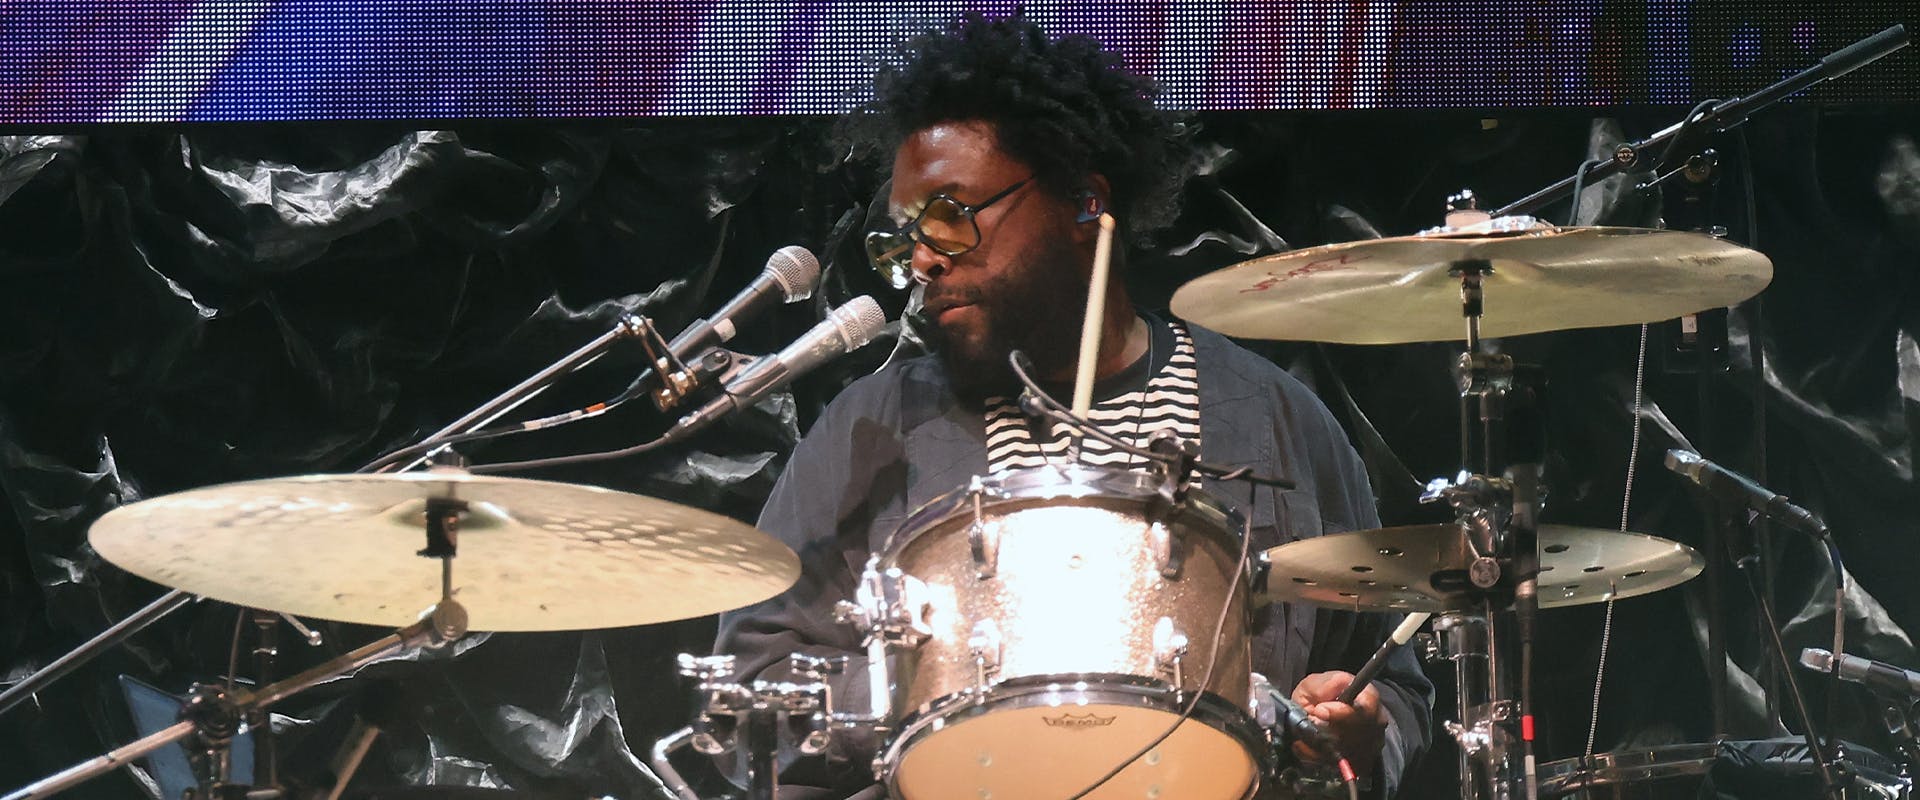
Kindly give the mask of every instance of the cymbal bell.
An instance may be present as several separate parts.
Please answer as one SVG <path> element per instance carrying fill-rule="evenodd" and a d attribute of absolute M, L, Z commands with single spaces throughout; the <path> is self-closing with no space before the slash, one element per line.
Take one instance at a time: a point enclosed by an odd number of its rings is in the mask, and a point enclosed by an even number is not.
<path fill-rule="evenodd" d="M 1701 233 L 1618 227 L 1561 228 L 1524 218 L 1501 218 L 1488 230 L 1451 231 L 1338 244 L 1255 258 L 1199 277 L 1177 289 L 1170 306 L 1176 315 L 1234 337 L 1360 344 L 1388 344 L 1466 339 L 1459 277 L 1449 271 L 1460 263 L 1484 261 L 1492 268 L 1483 278 L 1482 337 L 1655 322 L 1737 303 L 1761 292 L 1773 277 L 1771 260 L 1756 251 Z"/>
<path fill-rule="evenodd" d="M 451 496 L 469 504 L 456 530 L 457 555 L 452 561 L 453 597 L 466 608 L 474 631 L 530 631 L 618 627 L 697 617 L 757 602 L 785 590 L 799 575 L 798 559 L 787 547 L 751 525 L 663 500 L 594 487 L 538 480 L 437 471 L 387 474 L 314 475 L 232 483 L 161 496 L 117 508 L 93 523 L 88 540 L 105 559 L 134 574 L 182 590 L 238 605 L 336 621 L 397 627 L 409 624 L 441 597 L 441 561 L 416 555 L 425 545 L 426 499 Z"/>
<path fill-rule="evenodd" d="M 1466 571 L 1473 557 L 1465 537 L 1454 523 L 1363 530 L 1312 537 L 1266 550 L 1270 566 L 1266 595 L 1274 600 L 1309 603 L 1331 608 L 1440 613 L 1467 609 Z M 1641 595 L 1676 586 L 1698 574 L 1705 564 L 1698 553 L 1683 544 L 1644 534 L 1558 525 L 1542 525 L 1537 532 L 1541 564 L 1537 593 L 1540 608 L 1562 607 Z"/>

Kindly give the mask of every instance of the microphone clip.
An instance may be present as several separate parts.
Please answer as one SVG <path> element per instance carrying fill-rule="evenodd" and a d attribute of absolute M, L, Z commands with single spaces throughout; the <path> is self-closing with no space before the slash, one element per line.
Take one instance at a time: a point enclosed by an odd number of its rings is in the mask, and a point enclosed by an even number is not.
<path fill-rule="evenodd" d="M 1154 471 L 1161 481 L 1160 493 L 1169 503 L 1177 505 L 1185 501 L 1188 489 L 1199 459 L 1198 446 L 1193 440 L 1183 438 L 1168 429 L 1160 429 L 1151 434 L 1147 447 L 1149 451 L 1161 457 L 1153 466 Z"/>
<path fill-rule="evenodd" d="M 627 333 L 639 338 L 657 384 L 648 394 L 657 408 L 665 412 L 679 405 L 705 382 L 704 375 L 682 361 L 674 352 L 670 344 L 658 330 L 650 318 L 635 317 L 628 320 Z M 701 365 L 712 355 L 711 351 L 694 362 Z"/>
<path fill-rule="evenodd" d="M 666 357 L 655 361 L 655 373 L 662 376 L 661 385 L 650 392 L 654 404 L 660 411 L 667 412 L 681 406 L 704 387 L 722 385 L 734 375 L 757 361 L 759 357 L 744 355 L 725 348 L 715 347 L 702 354 L 690 363 L 673 360 L 679 368 L 663 370 L 660 365 L 668 363 Z"/>

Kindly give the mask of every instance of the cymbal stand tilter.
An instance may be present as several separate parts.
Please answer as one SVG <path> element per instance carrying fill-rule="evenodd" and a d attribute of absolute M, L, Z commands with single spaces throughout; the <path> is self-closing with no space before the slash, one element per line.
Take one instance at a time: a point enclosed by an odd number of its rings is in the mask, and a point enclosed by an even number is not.
<path fill-rule="evenodd" d="M 217 686 L 196 686 L 183 706 L 179 722 L 141 739 L 74 766 L 10 793 L 0 800 L 24 800 L 47 797 L 115 769 L 171 743 L 188 740 L 187 749 L 199 769 L 200 786 L 193 792 L 194 800 L 228 800 L 249 797 L 250 787 L 225 783 L 230 737 L 240 731 L 244 720 L 263 718 L 268 707 L 307 689 L 397 654 L 418 648 L 438 648 L 464 637 L 469 622 L 465 609 L 452 598 L 452 562 L 456 554 L 458 524 L 467 506 L 462 500 L 451 496 L 429 498 L 426 525 L 427 547 L 417 554 L 441 560 L 441 598 L 416 622 L 382 638 L 283 680 L 254 690 L 231 692 Z"/>
<path fill-rule="evenodd" d="M 1538 571 L 1536 518 L 1540 459 L 1535 426 L 1541 391 L 1537 370 L 1516 366 L 1511 356 L 1486 352 L 1480 333 L 1484 313 L 1483 278 L 1492 272 L 1492 264 L 1482 259 L 1456 262 L 1449 272 L 1461 280 L 1461 309 L 1467 327 L 1466 350 L 1454 365 L 1461 402 L 1461 471 L 1455 478 L 1430 481 L 1422 502 L 1445 501 L 1453 507 L 1460 532 L 1474 556 L 1466 571 L 1448 570 L 1431 576 L 1436 588 L 1463 592 L 1471 602 L 1440 616 L 1433 625 L 1444 654 L 1455 663 L 1459 719 L 1446 724 L 1460 746 L 1461 797 L 1471 800 L 1511 800 L 1534 797 L 1530 684 L 1532 624 Z"/>

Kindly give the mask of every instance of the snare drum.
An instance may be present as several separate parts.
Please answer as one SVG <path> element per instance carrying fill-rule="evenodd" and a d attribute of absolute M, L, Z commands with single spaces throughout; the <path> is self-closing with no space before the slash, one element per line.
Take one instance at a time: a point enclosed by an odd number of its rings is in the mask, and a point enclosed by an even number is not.
<path fill-rule="evenodd" d="M 1253 795 L 1269 748 L 1249 716 L 1248 580 L 1240 554 L 1238 517 L 1198 490 L 1177 505 L 1166 501 L 1158 477 L 1141 472 L 1073 467 L 1044 467 L 981 478 L 922 507 L 896 531 L 881 561 L 900 581 L 928 636 L 899 655 L 894 708 L 906 711 L 880 764 L 891 793 L 906 800 L 1070 797 L 1116 767 L 1174 724 L 1186 701 L 1207 682 L 1191 717 L 1161 743 L 1089 797 L 1232 800 Z"/>
<path fill-rule="evenodd" d="M 1816 768 L 1802 740 L 1779 739 L 1672 745 L 1599 754 L 1589 759 L 1566 759 L 1545 763 L 1539 770 L 1539 796 L 1567 800 L 1696 800 L 1710 772 L 1743 786 L 1715 786 L 1715 796 L 1748 797 L 1815 797 L 1819 795 Z M 1844 760 L 1849 800 L 1894 800 L 1908 797 L 1910 785 L 1897 765 L 1866 749 L 1848 746 Z M 1756 794 L 1751 788 L 1765 787 Z"/>

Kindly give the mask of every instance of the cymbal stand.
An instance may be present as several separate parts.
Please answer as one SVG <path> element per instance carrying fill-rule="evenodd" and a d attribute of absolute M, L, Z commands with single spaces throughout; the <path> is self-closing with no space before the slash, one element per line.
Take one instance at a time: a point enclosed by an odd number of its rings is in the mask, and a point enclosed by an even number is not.
<path fill-rule="evenodd" d="M 26 800 L 51 796 L 125 764 L 169 744 L 198 735 L 220 736 L 209 727 L 227 726 L 229 734 L 245 715 L 264 709 L 306 689 L 410 649 L 443 645 L 465 635 L 465 611 L 448 597 L 432 608 L 421 620 L 362 647 L 286 679 L 255 690 L 230 693 L 213 687 L 194 693 L 180 721 L 160 731 L 59 772 L 9 794 L 0 800 Z M 221 797 L 224 793 L 217 790 L 206 796 Z"/>
<path fill-rule="evenodd" d="M 1454 264 L 1449 272 L 1461 280 L 1461 308 L 1466 327 L 1466 348 L 1454 366 L 1460 397 L 1462 471 L 1453 478 L 1430 481 L 1422 502 L 1444 501 L 1453 507 L 1460 532 L 1474 556 L 1464 574 L 1436 574 L 1432 581 L 1451 584 L 1474 599 L 1470 608 L 1442 615 L 1434 624 L 1445 655 L 1455 663 L 1459 719 L 1446 725 L 1460 746 L 1461 797 L 1467 800 L 1513 800 L 1538 796 L 1533 774 L 1530 660 L 1538 565 L 1535 515 L 1538 505 L 1539 463 L 1536 423 L 1541 391 L 1538 370 L 1517 366 L 1510 356 L 1487 352 L 1480 332 L 1484 311 L 1483 278 L 1494 269 L 1487 260 L 1469 260 Z M 1526 454 L 1516 463 L 1514 453 Z"/>

